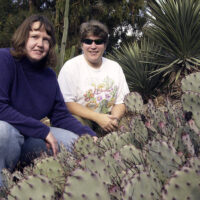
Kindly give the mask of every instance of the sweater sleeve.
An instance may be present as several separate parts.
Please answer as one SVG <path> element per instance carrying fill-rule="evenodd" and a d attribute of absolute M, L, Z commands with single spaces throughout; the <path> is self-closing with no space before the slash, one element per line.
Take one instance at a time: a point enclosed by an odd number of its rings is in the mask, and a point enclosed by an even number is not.
<path fill-rule="evenodd" d="M 0 120 L 4 121 L 14 126 L 22 135 L 38 138 L 45 139 L 48 134 L 50 129 L 45 125 L 38 120 L 35 119 L 24 115 L 18 111 L 11 105 L 11 101 L 9 95 L 9 94 L 11 90 L 13 80 L 15 75 L 15 71 L 12 65 L 16 64 L 11 60 L 13 60 L 11 56 L 7 53 L 2 51 L 0 53 L 0 72 L 1 70 L 0 77 Z"/>
<path fill-rule="evenodd" d="M 76 118 L 71 115 L 66 106 L 62 95 L 59 87 L 57 82 L 57 89 L 54 106 L 49 116 L 48 116 L 51 122 L 52 126 L 62 128 L 73 132 L 79 135 L 88 134 L 89 134 L 92 136 L 96 136 L 96 134 L 92 129 L 87 126 L 83 126 Z"/>

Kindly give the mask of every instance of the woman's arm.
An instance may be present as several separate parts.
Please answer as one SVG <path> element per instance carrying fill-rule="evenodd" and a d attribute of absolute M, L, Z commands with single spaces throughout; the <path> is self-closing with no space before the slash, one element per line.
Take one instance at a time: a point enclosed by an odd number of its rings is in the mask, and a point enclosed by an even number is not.
<path fill-rule="evenodd" d="M 111 131 L 115 129 L 112 123 L 113 119 L 111 115 L 102 113 L 98 113 L 87 108 L 78 103 L 74 102 L 67 102 L 66 105 L 69 111 L 73 114 L 90 120 L 95 122 L 102 128 L 107 131 Z"/>

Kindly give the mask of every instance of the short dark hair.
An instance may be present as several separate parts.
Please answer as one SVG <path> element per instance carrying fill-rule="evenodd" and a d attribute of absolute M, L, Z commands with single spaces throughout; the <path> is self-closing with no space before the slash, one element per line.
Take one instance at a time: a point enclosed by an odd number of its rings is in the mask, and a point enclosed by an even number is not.
<path fill-rule="evenodd" d="M 109 43 L 108 42 L 108 30 L 107 26 L 96 20 L 90 20 L 90 21 L 82 23 L 80 27 L 80 39 L 81 41 L 85 39 L 89 36 L 91 35 L 99 37 L 105 41 L 105 44 Z"/>
<path fill-rule="evenodd" d="M 56 66 L 56 62 L 55 43 L 56 45 L 55 32 L 53 26 L 46 16 L 39 15 L 35 14 L 37 15 L 32 15 L 24 20 L 20 26 L 17 29 L 13 35 L 11 42 L 12 46 L 11 54 L 16 58 L 20 59 L 26 56 L 25 47 L 27 41 L 29 36 L 29 32 L 33 29 L 32 28 L 33 23 L 38 22 L 40 22 L 40 25 L 38 29 L 39 31 L 41 27 L 44 27 L 47 33 L 51 38 L 50 43 L 49 53 L 47 55 L 46 59 L 45 66 L 55 67 Z"/>

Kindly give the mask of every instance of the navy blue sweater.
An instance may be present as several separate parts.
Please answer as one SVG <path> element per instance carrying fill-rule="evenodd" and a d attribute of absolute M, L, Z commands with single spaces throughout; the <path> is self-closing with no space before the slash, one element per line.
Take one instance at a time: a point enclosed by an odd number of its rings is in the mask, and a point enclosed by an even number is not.
<path fill-rule="evenodd" d="M 0 120 L 5 121 L 9 123 L 19 130 L 19 132 L 25 136 L 45 139 L 50 130 L 49 127 L 40 122 L 41 119 L 47 116 L 50 120 L 52 126 L 55 127 L 66 129 L 80 135 L 87 133 L 93 136 L 96 135 L 89 127 L 83 125 L 71 115 L 67 109 L 58 85 L 55 73 L 50 68 L 38 66 L 39 64 L 32 63 L 26 58 L 19 61 L 13 58 L 9 49 L 0 49 Z"/>

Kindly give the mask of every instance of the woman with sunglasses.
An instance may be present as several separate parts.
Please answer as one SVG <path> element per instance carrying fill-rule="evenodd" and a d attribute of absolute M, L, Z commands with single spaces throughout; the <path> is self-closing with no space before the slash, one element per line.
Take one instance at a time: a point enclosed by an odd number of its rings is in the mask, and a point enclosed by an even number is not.
<path fill-rule="evenodd" d="M 83 23 L 80 28 L 80 36 L 81 46 L 83 54 L 71 59 L 66 62 L 59 73 L 58 80 L 65 102 L 69 111 L 79 119 L 84 125 L 87 124 L 100 135 L 117 130 L 119 121 L 125 112 L 124 97 L 129 91 L 124 74 L 119 64 L 111 60 L 104 57 L 103 56 L 105 50 L 108 42 L 108 30 L 106 26 L 98 21 L 92 19 L 91 21 Z M 103 129 L 103 133 L 99 131 Z"/>

